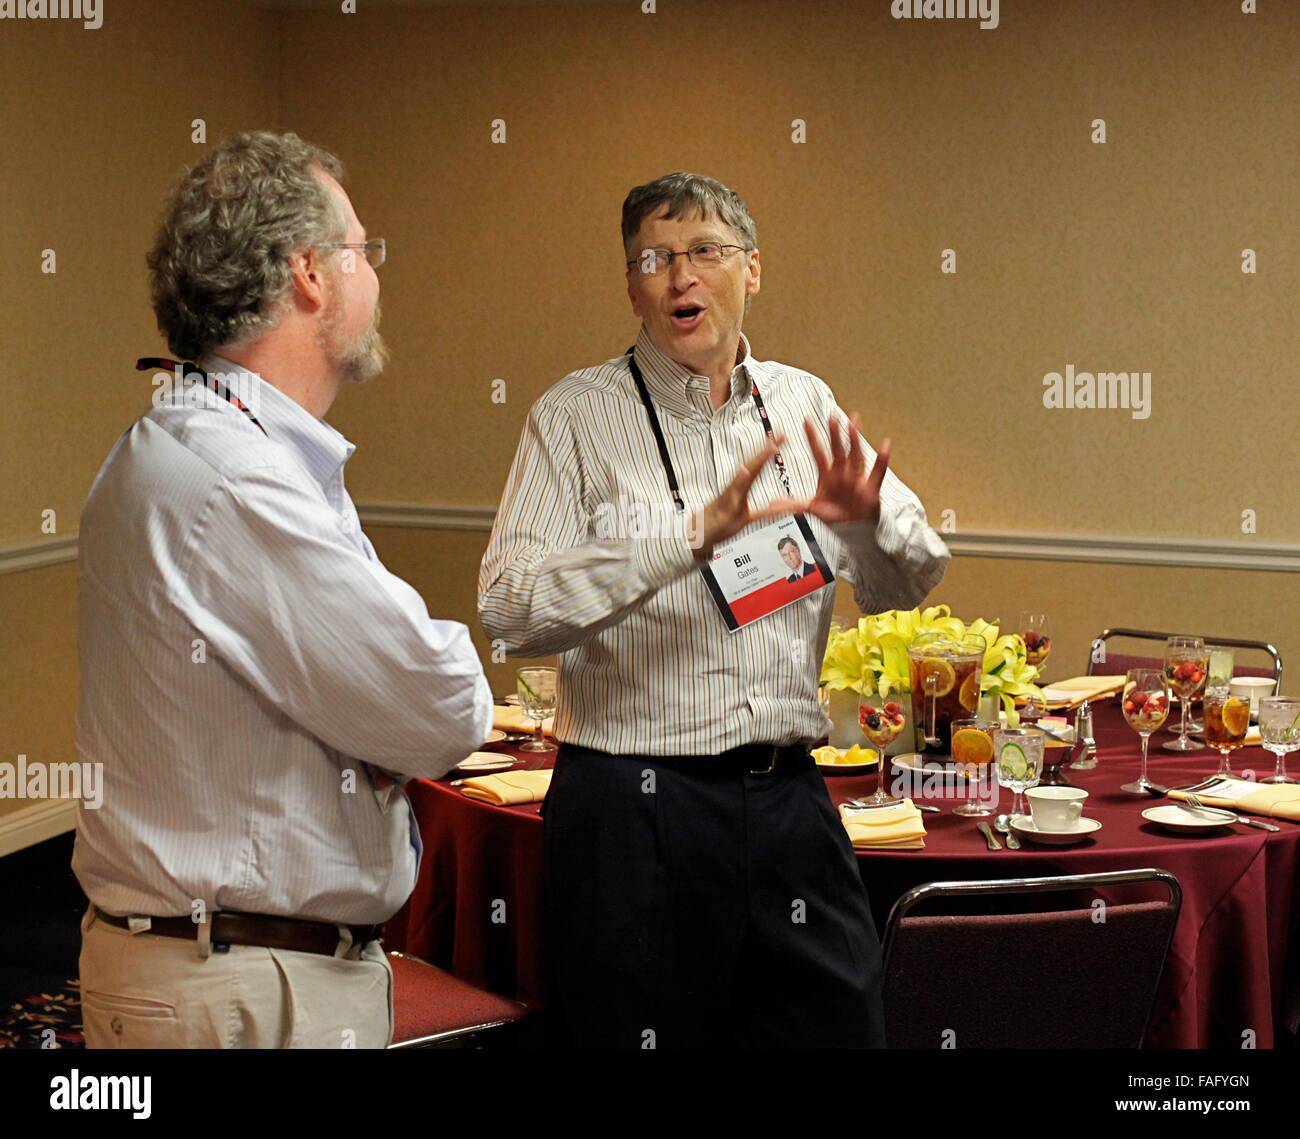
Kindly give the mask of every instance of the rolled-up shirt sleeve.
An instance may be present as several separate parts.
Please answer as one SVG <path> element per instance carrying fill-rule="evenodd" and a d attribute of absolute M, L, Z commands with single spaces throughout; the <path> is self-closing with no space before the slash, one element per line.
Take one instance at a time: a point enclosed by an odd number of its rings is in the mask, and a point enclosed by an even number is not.
<path fill-rule="evenodd" d="M 479 573 L 478 612 L 485 631 L 515 655 L 540 656 L 572 649 L 623 618 L 664 585 L 692 571 L 697 563 L 684 518 L 675 518 L 659 531 L 643 538 L 593 540 L 593 520 L 583 501 L 581 457 L 572 427 L 563 409 L 550 406 L 544 396 L 529 412 Z"/>
<path fill-rule="evenodd" d="M 465 624 L 431 618 L 418 592 L 354 546 L 344 535 L 337 516 L 302 472 L 264 466 L 223 480 L 214 489 L 185 548 L 178 577 L 187 584 L 177 602 L 207 645 L 207 656 L 229 667 L 263 698 L 299 726 L 341 753 L 402 776 L 437 778 L 482 744 L 491 729 L 492 696 Z"/>
<path fill-rule="evenodd" d="M 919 605 L 942 580 L 952 554 L 928 522 L 922 502 L 891 470 L 887 471 L 881 489 L 880 515 L 876 523 L 860 522 L 832 524 L 832 529 L 841 542 L 840 574 L 852 582 L 856 603 L 862 612 L 869 614 L 894 609 L 910 609 Z M 826 407 L 847 423 L 849 417 L 836 405 L 828 387 L 823 384 Z M 869 472 L 876 459 L 876 452 L 859 433 Z"/>

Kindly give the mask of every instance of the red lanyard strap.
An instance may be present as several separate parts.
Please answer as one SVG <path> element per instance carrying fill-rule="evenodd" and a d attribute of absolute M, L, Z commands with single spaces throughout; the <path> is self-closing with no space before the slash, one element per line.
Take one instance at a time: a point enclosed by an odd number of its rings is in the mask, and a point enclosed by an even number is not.
<path fill-rule="evenodd" d="M 163 368 L 186 377 L 195 373 L 205 385 L 246 415 L 254 425 L 266 435 L 266 430 L 250 409 L 227 389 L 215 376 L 210 376 L 195 363 L 188 361 L 180 362 L 165 358 L 146 357 L 137 359 L 136 369 L 140 371 Z"/>

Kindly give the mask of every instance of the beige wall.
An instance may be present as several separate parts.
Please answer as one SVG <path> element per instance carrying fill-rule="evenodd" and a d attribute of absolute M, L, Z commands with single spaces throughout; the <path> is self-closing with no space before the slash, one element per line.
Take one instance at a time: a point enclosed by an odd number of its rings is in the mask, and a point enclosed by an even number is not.
<path fill-rule="evenodd" d="M 365 4 L 362 17 L 189 0 L 112 0 L 96 33 L 52 22 L 0 26 L 0 200 L 8 207 L 0 233 L 0 548 L 41 538 L 41 510 L 56 510 L 59 534 L 69 534 L 101 458 L 149 399 L 135 356 L 158 349 L 142 260 L 169 180 L 206 149 L 190 142 L 190 120 L 205 118 L 211 142 L 247 127 L 291 128 L 341 154 L 361 220 L 391 244 L 383 276 L 384 330 L 395 359 L 382 380 L 342 397 L 331 419 L 360 446 L 348 476 L 359 502 L 494 506 L 530 402 L 567 371 L 620 353 L 636 334 L 623 291 L 617 212 L 627 188 L 673 168 L 711 172 L 744 194 L 759 224 L 765 282 L 746 327 L 757 353 L 820 373 L 864 419 L 869 437 L 893 436 L 897 468 L 935 515 L 952 508 L 960 529 L 1300 543 L 1293 381 L 1300 352 L 1300 222 L 1297 218 L 1300 6 L 1267 3 L 1254 18 L 1220 2 L 1005 3 L 997 31 L 941 22 L 895 23 L 879 3 L 667 3 L 652 17 L 630 4 L 391 8 Z M 935 596 L 964 616 L 1013 616 L 1024 601 L 1053 613 L 1060 656 L 1082 664 L 1087 640 L 1101 625 L 1129 623 L 1273 638 L 1300 669 L 1300 621 L 1292 574 L 959 558 Z M 0 575 L 0 754 L 71 758 L 76 679 L 73 566 Z M 472 601 L 483 532 L 373 529 L 381 554 L 423 591 L 437 614 L 471 622 L 487 660 Z M 1153 372 L 1153 413 L 1048 411 L 1041 406 L 1042 375 L 1066 367 Z M 1240 250 L 1259 250 L 1258 275 L 1240 274 Z M 957 276 L 938 272 L 940 250 L 957 250 Z M 1259 535 L 1240 535 L 1240 512 L 1257 510 Z M 1092 118 L 1106 118 L 1110 142 L 1089 143 Z M 509 688 L 510 666 L 488 664 L 497 690 Z M 44 248 L 57 250 L 58 274 L 39 272 Z M 507 144 L 489 143 L 493 119 L 506 120 Z M 807 144 L 790 142 L 792 119 L 807 121 Z M 491 401 L 493 379 L 507 380 L 505 404 Z"/>

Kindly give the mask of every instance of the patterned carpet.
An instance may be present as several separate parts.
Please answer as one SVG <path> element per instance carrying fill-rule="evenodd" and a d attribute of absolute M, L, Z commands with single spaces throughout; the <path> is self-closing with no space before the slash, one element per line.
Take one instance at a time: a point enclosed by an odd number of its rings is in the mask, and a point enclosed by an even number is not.
<path fill-rule="evenodd" d="M 0 1048 L 38 1049 L 55 1047 L 80 1049 L 84 1047 L 81 1018 L 79 985 L 76 979 L 68 978 L 60 991 L 33 994 L 10 1004 L 0 1012 Z"/>

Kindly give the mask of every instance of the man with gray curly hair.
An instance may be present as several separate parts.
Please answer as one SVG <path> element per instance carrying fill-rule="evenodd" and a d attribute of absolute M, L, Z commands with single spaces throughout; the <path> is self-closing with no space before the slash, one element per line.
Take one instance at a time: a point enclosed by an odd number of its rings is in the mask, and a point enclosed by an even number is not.
<path fill-rule="evenodd" d="M 80 699 L 76 743 L 83 762 L 103 763 L 105 792 L 98 810 L 80 803 L 73 867 L 91 903 L 82 922 L 81 988 L 88 1047 L 384 1047 L 392 1038 L 392 975 L 377 933 L 413 889 L 423 846 L 401 783 L 412 777 L 439 777 L 481 744 L 491 729 L 492 698 L 465 625 L 431 618 L 418 592 L 386 570 L 362 530 L 342 475 L 354 446 L 323 420 L 343 385 L 377 376 L 387 353 L 377 330 L 383 239 L 369 239 L 344 189 L 339 159 L 291 134 L 239 134 L 207 155 L 175 185 L 148 259 L 157 324 L 180 361 L 158 360 L 154 406 L 119 439 L 96 478 L 82 516 L 79 549 Z"/>

